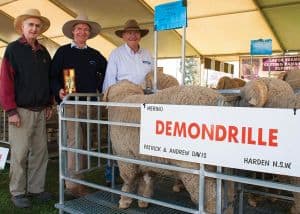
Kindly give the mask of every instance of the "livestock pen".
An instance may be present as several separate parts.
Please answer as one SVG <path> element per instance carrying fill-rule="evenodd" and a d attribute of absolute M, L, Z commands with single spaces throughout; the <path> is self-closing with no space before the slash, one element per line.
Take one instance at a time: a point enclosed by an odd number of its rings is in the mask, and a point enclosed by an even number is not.
<path fill-rule="evenodd" d="M 289 183 L 275 182 L 263 174 L 261 178 L 255 178 L 249 171 L 237 170 L 231 170 L 218 166 L 215 172 L 206 169 L 204 164 L 199 164 L 199 169 L 193 169 L 146 161 L 114 155 L 110 147 L 110 141 L 108 136 L 107 142 L 103 142 L 104 137 L 97 140 L 99 146 L 96 150 L 87 145 L 86 149 L 71 148 L 67 146 L 66 139 L 66 121 L 72 121 L 78 123 L 84 123 L 88 127 L 96 124 L 98 128 L 102 126 L 123 126 L 127 127 L 140 128 L 140 123 L 131 123 L 120 121 L 99 120 L 98 118 L 90 118 L 66 117 L 64 113 L 66 105 L 83 106 L 94 106 L 98 107 L 102 106 L 111 107 L 141 108 L 141 104 L 127 103 L 95 102 L 88 100 L 86 101 L 72 100 L 70 96 L 60 105 L 59 116 L 59 154 L 60 158 L 59 165 L 60 169 L 59 202 L 55 205 L 61 212 L 78 213 L 185 213 L 205 213 L 205 181 L 208 177 L 216 180 L 216 213 L 224 213 L 228 207 L 232 207 L 234 213 L 287 213 L 291 206 L 293 201 L 292 192 L 300 192 L 300 187 Z M 111 187 L 107 187 L 104 183 L 98 182 L 90 182 L 84 179 L 74 179 L 69 176 L 67 170 L 67 152 L 75 153 L 77 157 L 77 166 L 78 172 L 80 172 L 78 159 L 79 155 L 87 155 L 89 163 L 94 157 L 98 163 L 96 167 L 100 166 L 102 160 L 109 160 L 113 165 L 115 161 L 119 161 L 167 170 L 193 174 L 199 176 L 199 194 L 198 205 L 193 204 L 189 197 L 187 192 L 177 193 L 172 193 L 172 182 L 174 182 L 174 178 L 160 176 L 154 187 L 155 194 L 153 198 L 148 198 L 132 193 L 122 191 L 120 184 L 115 182 L 116 179 L 113 173 L 113 182 Z M 64 181 L 66 180 L 81 184 L 94 189 L 93 193 L 78 199 L 66 201 L 64 197 Z M 130 209 L 123 210 L 118 208 L 118 202 L 120 195 L 125 196 L 150 203 L 151 205 L 146 209 L 139 208 L 135 202 Z M 227 185 L 224 185 L 225 181 L 231 181 L 235 183 L 236 197 L 233 204 L 229 204 L 224 194 L 227 190 Z M 261 196 L 265 198 L 277 200 L 276 203 L 269 201 L 251 206 L 243 201 L 246 199 L 249 200 L 249 193 Z M 240 90 L 227 90 L 219 92 L 229 94 L 225 100 L 219 100 L 219 105 L 231 105 L 235 102 L 238 102 L 236 94 Z M 101 143 L 108 144 L 108 152 L 104 152 L 101 149 Z M 91 135 L 88 133 L 87 138 L 92 139 Z M 270 189 L 277 191 L 270 192 Z M 80 95 L 73 94 L 75 97 Z M 260 202 L 261 198 L 256 201 Z M 231 95 L 232 91 L 235 95 Z"/>

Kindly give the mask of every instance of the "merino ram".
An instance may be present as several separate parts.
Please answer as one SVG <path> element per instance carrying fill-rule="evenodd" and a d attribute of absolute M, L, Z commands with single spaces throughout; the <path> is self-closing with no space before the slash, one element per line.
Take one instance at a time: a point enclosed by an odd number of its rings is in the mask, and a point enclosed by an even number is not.
<path fill-rule="evenodd" d="M 155 94 L 149 95 L 144 95 L 141 87 L 126 80 L 112 86 L 106 91 L 104 96 L 107 101 L 115 102 L 132 103 L 174 104 L 197 105 L 207 105 L 216 106 L 219 100 L 224 100 L 223 96 L 219 94 L 214 90 L 198 86 L 177 86 L 162 90 Z M 286 108 L 295 106 L 295 96 L 292 89 L 286 82 L 277 79 L 261 78 L 256 80 L 248 82 L 241 90 L 241 99 L 238 106 L 269 107 Z M 111 139 L 114 152 L 120 156 L 180 166 L 195 169 L 199 169 L 199 164 L 175 160 L 153 157 L 139 154 L 139 132 L 138 128 L 119 126 L 111 126 Z M 153 179 L 151 179 L 151 173 L 167 174 L 165 170 L 161 170 L 138 165 L 130 164 L 119 161 L 120 174 L 124 182 L 122 187 L 122 191 L 129 192 L 133 192 L 135 188 L 135 183 L 139 178 L 138 193 L 146 197 L 151 197 L 153 193 Z M 114 107 L 109 107 L 109 121 L 116 121 L 140 123 L 140 111 L 134 108 Z M 186 189 L 189 193 L 193 202 L 198 203 L 198 192 L 199 180 L 197 175 L 175 172 L 171 172 L 182 181 Z M 205 185 L 206 187 L 205 196 L 206 200 L 205 205 L 207 211 L 211 213 L 215 213 L 215 179 L 208 178 Z M 120 208 L 128 208 L 132 202 L 131 198 L 122 195 L 119 204 Z M 139 207 L 148 207 L 147 203 L 139 201 Z M 229 197 L 229 201 L 233 200 L 233 195 L 231 189 L 228 193 Z M 296 200 L 296 208 L 298 204 Z"/>
<path fill-rule="evenodd" d="M 216 106 L 219 100 L 224 98 L 214 90 L 197 86 L 177 86 L 168 88 L 151 95 L 144 95 L 141 87 L 125 80 L 110 87 L 106 92 L 103 98 L 112 102 L 135 103 L 174 104 L 207 105 Z M 124 182 L 122 187 L 122 191 L 129 192 L 134 192 L 136 180 L 139 178 L 138 193 L 146 197 L 151 197 L 153 193 L 152 190 L 153 180 L 151 174 L 156 173 L 164 175 L 171 173 L 182 181 L 193 202 L 198 203 L 198 195 L 199 178 L 197 175 L 178 172 L 174 172 L 127 163 L 119 161 L 118 163 L 120 171 L 120 175 Z M 119 126 L 111 126 L 111 139 L 113 150 L 118 155 L 136 159 L 145 160 L 184 167 L 194 169 L 199 169 L 199 164 L 163 158 L 148 156 L 139 154 L 139 128 Z M 110 121 L 119 121 L 136 123 L 140 123 L 140 111 L 134 108 L 114 107 L 109 107 L 108 114 Z M 208 212 L 215 213 L 215 194 L 216 196 L 215 179 L 208 178 L 205 184 L 206 188 L 205 195 L 205 206 Z M 120 209 L 129 207 L 132 202 L 131 198 L 122 195 L 119 204 Z M 145 207 L 149 205 L 145 202 L 139 201 L 139 207 Z M 144 175 L 140 178 L 137 176 Z M 232 198 L 231 194 L 229 197 Z"/>

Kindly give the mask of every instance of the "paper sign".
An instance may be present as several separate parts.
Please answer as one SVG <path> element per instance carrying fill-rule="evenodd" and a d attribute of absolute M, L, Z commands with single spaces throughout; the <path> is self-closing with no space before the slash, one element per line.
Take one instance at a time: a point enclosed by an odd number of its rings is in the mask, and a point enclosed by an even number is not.
<path fill-rule="evenodd" d="M 8 148 L 0 147 L 0 169 L 4 169 L 8 154 L 9 150 Z"/>
<path fill-rule="evenodd" d="M 300 118 L 300 111 L 295 112 L 291 109 L 252 108 L 230 107 L 204 106 L 169 105 L 147 104 L 145 106 L 141 105 L 140 151 L 141 154 L 193 162 L 241 169 L 296 176 L 300 177 L 300 167 L 299 144 L 300 134 L 299 130 Z"/>
<path fill-rule="evenodd" d="M 260 40 L 251 40 L 251 52 L 250 50 L 251 55 L 271 55 L 272 53 L 272 39 L 268 39 L 264 40 L 262 39 L 258 39 Z"/>
<path fill-rule="evenodd" d="M 162 4 L 155 7 L 154 20 L 154 30 L 159 31 L 173 29 L 181 28 L 185 26 L 186 28 L 187 24 L 187 15 L 186 0 L 182 0 L 178 1 Z"/>

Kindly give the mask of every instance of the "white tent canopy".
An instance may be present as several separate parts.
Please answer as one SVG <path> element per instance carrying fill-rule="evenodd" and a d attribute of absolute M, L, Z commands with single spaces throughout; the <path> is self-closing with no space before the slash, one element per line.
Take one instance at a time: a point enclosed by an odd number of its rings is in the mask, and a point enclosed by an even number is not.
<path fill-rule="evenodd" d="M 298 37 L 300 33 L 300 0 L 187 0 L 188 10 L 188 25 L 186 37 L 187 41 L 186 56 L 207 56 L 226 61 L 231 60 L 238 60 L 238 55 L 248 55 L 250 47 L 250 40 L 257 39 L 272 39 L 273 43 L 273 52 L 285 53 L 289 51 L 300 51 L 300 41 Z M 91 20 L 97 21 L 102 27 L 101 33 L 95 38 L 89 41 L 88 44 L 102 52 L 107 57 L 113 48 L 121 44 L 122 40 L 114 35 L 114 31 L 122 26 L 127 19 L 133 18 L 140 22 L 142 27 L 150 29 L 150 34 L 142 40 L 142 45 L 153 52 L 153 21 L 154 7 L 159 4 L 169 2 L 171 0 L 91 0 L 87 1 L 77 0 L 0 0 L 0 22 L 1 26 L 0 35 L 0 51 L 1 57 L 8 42 L 15 40 L 19 36 L 14 32 L 13 25 L 13 19 L 20 14 L 26 9 L 31 8 L 36 8 L 40 10 L 42 14 L 50 19 L 51 23 L 51 27 L 44 34 L 41 40 L 53 54 L 57 48 L 61 45 L 69 42 L 69 39 L 65 38 L 61 30 L 62 25 L 67 21 L 75 17 L 81 11 L 87 14 Z M 158 36 L 159 40 L 158 57 L 163 58 L 178 57 L 181 53 L 181 38 L 182 30 L 177 30 L 159 32 Z"/>

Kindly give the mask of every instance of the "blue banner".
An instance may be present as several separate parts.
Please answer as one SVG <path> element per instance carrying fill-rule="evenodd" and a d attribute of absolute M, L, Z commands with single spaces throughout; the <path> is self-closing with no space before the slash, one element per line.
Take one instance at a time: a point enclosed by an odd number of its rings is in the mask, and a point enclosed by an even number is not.
<path fill-rule="evenodd" d="M 185 27 L 187 26 L 187 1 L 185 0 L 180 0 L 174 2 L 162 4 L 155 7 L 154 20 L 154 30 L 158 31 L 174 29 Z"/>
<path fill-rule="evenodd" d="M 264 40 L 262 39 L 258 39 L 260 40 L 251 40 L 251 49 L 250 54 L 253 55 L 271 55 L 272 53 L 272 39 L 268 39 Z"/>

